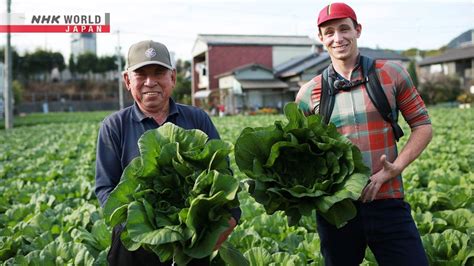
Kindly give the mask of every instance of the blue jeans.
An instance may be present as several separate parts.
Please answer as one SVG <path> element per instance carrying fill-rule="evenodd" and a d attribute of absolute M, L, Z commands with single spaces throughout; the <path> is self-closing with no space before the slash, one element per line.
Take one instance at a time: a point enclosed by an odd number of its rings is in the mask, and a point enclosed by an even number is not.
<path fill-rule="evenodd" d="M 410 212 L 410 205 L 402 199 L 385 199 L 383 200 L 377 200 L 369 203 L 355 202 L 357 213 L 356 217 L 348 222 L 345 226 L 339 229 L 329 223 L 321 216 L 317 214 L 317 228 L 321 243 L 321 249 L 325 262 L 325 266 L 339 265 L 343 266 L 360 265 L 365 255 L 367 245 L 374 254 L 378 264 L 382 266 L 389 265 L 419 266 L 428 265 L 427 258 L 421 240 L 420 236 Z"/>

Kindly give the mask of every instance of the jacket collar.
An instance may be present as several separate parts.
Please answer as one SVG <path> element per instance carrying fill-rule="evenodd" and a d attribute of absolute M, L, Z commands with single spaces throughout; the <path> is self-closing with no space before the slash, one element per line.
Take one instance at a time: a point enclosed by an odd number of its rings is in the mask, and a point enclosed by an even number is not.
<path fill-rule="evenodd" d="M 140 110 L 140 109 L 137 103 L 135 101 L 132 107 L 132 116 L 133 120 L 137 122 L 141 122 L 148 117 Z M 172 98 L 170 98 L 169 101 L 169 112 L 168 117 L 179 114 L 178 109 L 176 104 Z"/>

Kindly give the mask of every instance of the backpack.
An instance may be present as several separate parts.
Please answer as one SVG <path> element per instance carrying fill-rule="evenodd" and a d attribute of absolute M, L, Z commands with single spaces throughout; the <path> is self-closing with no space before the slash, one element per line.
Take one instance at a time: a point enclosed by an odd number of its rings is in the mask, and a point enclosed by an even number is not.
<path fill-rule="evenodd" d="M 341 90 L 346 90 L 364 83 L 366 83 L 367 92 L 371 101 L 386 122 L 390 123 L 393 130 L 395 138 L 397 142 L 404 134 L 403 131 L 397 122 L 396 116 L 393 114 L 389 103 L 375 70 L 375 60 L 371 58 L 363 56 L 360 56 L 360 61 L 363 75 L 363 79 L 355 82 L 340 86 L 339 85 L 337 80 L 334 75 L 329 75 L 329 70 L 330 66 L 323 71 L 322 76 L 322 87 L 319 112 L 322 116 L 325 123 L 328 124 L 334 107 L 335 95 Z M 334 88 L 336 86 L 339 88 Z"/>

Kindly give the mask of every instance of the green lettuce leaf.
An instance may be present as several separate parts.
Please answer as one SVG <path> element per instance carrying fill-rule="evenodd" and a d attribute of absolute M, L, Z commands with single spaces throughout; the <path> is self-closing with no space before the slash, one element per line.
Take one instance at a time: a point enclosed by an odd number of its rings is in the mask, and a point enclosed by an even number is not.
<path fill-rule="evenodd" d="M 295 225 L 303 215 L 310 215 L 314 209 L 335 226 L 341 227 L 356 215 L 356 210 L 352 202 L 360 197 L 362 191 L 368 180 L 369 168 L 364 165 L 359 149 L 346 138 L 338 133 L 336 128 L 333 124 L 325 125 L 319 115 L 304 116 L 295 103 L 288 103 L 284 108 L 287 124 L 277 120 L 272 126 L 253 128 L 247 128 L 242 131 L 235 144 L 235 157 L 238 168 L 250 178 L 247 180 L 249 193 L 258 202 L 262 204 L 268 214 L 272 214 L 276 211 L 281 210 L 285 211 L 290 225 Z"/>
<path fill-rule="evenodd" d="M 174 261 L 181 266 L 196 260 L 201 260 L 209 262 L 215 258 L 217 253 L 213 250 L 218 238 L 228 227 L 230 216 L 229 209 L 238 206 L 237 193 L 239 189 L 239 181 L 229 173 L 228 156 L 233 149 L 233 144 L 220 140 L 208 140 L 208 136 L 200 130 L 186 130 L 167 122 L 158 129 L 145 132 L 138 142 L 140 155 L 127 166 L 118 185 L 111 193 L 104 207 L 104 215 L 108 224 L 112 226 L 121 224 L 125 227 L 120 237 L 127 250 L 135 250 L 142 247 L 155 253 L 162 262 Z"/>

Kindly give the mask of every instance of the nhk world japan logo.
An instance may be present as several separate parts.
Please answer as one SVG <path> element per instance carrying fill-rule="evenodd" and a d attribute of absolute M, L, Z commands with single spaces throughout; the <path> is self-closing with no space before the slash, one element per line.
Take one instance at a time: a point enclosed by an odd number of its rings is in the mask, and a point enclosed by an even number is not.
<path fill-rule="evenodd" d="M 29 14 L 15 13 L 5 14 L 0 14 L 0 33 L 4 33 L 8 32 L 13 33 L 45 33 L 49 32 L 56 33 L 110 33 L 110 13 L 94 14 Z"/>

